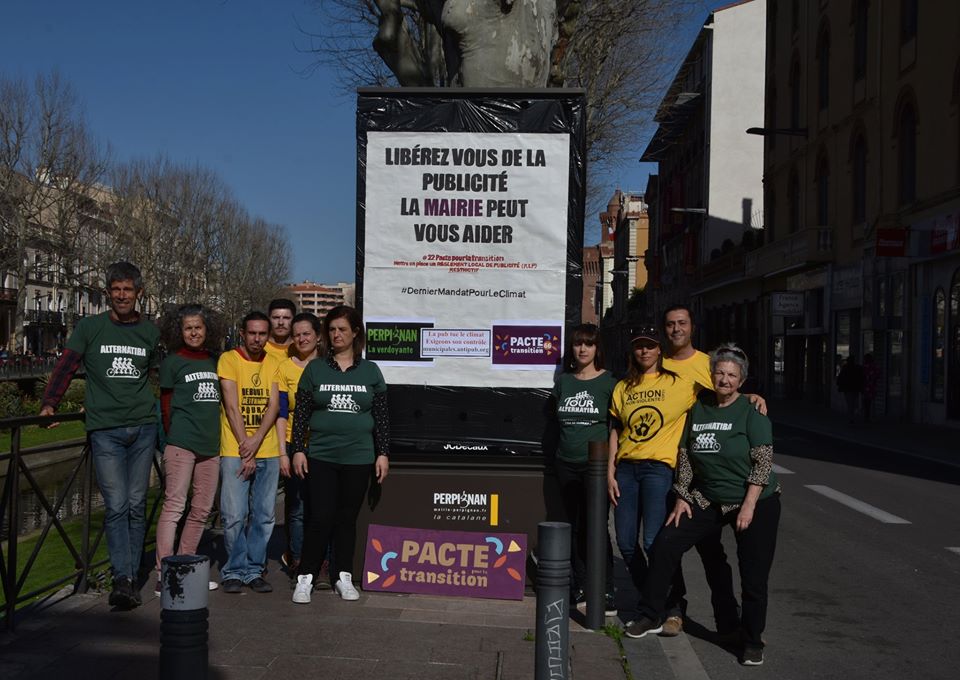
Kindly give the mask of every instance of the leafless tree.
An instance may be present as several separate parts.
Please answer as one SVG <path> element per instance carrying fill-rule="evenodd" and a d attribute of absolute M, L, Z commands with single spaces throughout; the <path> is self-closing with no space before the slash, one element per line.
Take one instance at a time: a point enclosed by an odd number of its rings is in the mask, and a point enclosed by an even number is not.
<path fill-rule="evenodd" d="M 100 218 L 92 193 L 98 188 L 108 164 L 108 152 L 96 142 L 88 128 L 79 100 L 70 86 L 56 74 L 38 76 L 31 85 L 23 80 L 0 78 L 0 227 L 3 245 L 0 249 L 0 269 L 14 273 L 19 284 L 15 316 L 15 346 L 22 347 L 30 261 L 29 254 L 34 254 L 34 278 L 46 280 L 65 295 L 65 306 L 54 311 L 67 312 L 65 320 L 68 332 L 72 327 L 79 290 L 89 282 L 90 268 L 99 266 L 95 252 L 98 241 L 87 237 Z"/>
<path fill-rule="evenodd" d="M 671 38 L 671 29 L 702 8 L 702 3 L 691 0 L 317 0 L 316 5 L 325 26 L 317 31 L 301 28 L 311 39 L 307 49 L 316 55 L 319 63 L 338 68 L 344 87 L 368 85 L 496 87 L 584 87 L 588 93 L 588 160 L 595 170 L 609 169 L 628 160 L 633 162 L 643 142 L 642 129 L 651 122 L 665 83 L 678 59 Z"/>

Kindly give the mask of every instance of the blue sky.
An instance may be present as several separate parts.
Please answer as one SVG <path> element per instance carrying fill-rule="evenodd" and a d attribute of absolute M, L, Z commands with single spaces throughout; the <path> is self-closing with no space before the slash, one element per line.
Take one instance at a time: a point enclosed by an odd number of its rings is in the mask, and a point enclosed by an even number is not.
<path fill-rule="evenodd" d="M 354 277 L 356 140 L 355 135 L 355 99 L 338 88 L 334 74 L 322 68 L 305 75 L 314 58 L 298 50 L 309 43 L 297 26 L 319 27 L 320 18 L 310 0 L 170 0 L 147 2 L 137 0 L 7 0 L 0 19 L 0 75 L 26 78 L 55 69 L 70 82 L 84 103 L 90 126 L 99 139 L 110 144 L 118 161 L 162 153 L 179 162 L 197 162 L 218 172 L 248 211 L 287 228 L 293 246 L 291 270 L 292 280 L 352 281 Z M 617 176 L 608 178 L 609 188 L 644 189 L 648 169 L 631 159 Z M 588 241 L 599 238 L 595 209 L 586 218 Z"/>

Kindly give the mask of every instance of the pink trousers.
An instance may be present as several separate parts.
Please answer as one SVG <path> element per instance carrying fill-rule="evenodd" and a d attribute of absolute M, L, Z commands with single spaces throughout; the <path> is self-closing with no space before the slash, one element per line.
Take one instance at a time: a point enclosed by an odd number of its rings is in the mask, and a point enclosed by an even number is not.
<path fill-rule="evenodd" d="M 181 537 L 177 554 L 195 554 L 214 501 L 219 477 L 219 456 L 207 457 L 199 456 L 188 450 L 169 444 L 164 448 L 163 459 L 165 474 L 165 494 L 163 506 L 158 521 L 156 535 L 156 568 L 160 570 L 163 558 L 174 554 L 174 544 L 177 526 L 183 516 L 191 483 L 193 492 L 190 508 Z"/>

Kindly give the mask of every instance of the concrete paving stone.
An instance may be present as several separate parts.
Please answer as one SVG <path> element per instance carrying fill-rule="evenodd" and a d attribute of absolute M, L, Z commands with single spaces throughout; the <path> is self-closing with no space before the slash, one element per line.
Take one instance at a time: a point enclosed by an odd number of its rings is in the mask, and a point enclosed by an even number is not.
<path fill-rule="evenodd" d="M 535 617 L 526 615 L 508 615 L 486 614 L 479 619 L 478 625 L 489 627 L 507 628 L 523 630 L 535 627 Z"/>
<path fill-rule="evenodd" d="M 385 680 L 476 680 L 480 678 L 486 679 L 495 677 L 495 661 L 489 669 L 478 669 L 468 664 L 424 662 L 381 660 L 368 680 L 383 678 Z"/>
<path fill-rule="evenodd" d="M 330 680 L 354 680 L 361 678 L 368 680 L 376 669 L 377 660 L 365 659 L 288 655 L 277 658 L 268 670 L 270 678 L 297 678 L 297 680 L 317 679 Z"/>
<path fill-rule="evenodd" d="M 271 670 L 259 667 L 228 667 L 210 666 L 208 670 L 208 680 L 259 680 L 270 677 Z"/>
<path fill-rule="evenodd" d="M 358 631 L 357 635 L 344 637 L 336 647 L 335 655 L 344 657 L 383 660 L 402 658 L 413 661 L 428 661 L 430 657 L 430 647 L 424 643 L 424 639 L 411 635 L 408 631 L 396 630 L 375 635 L 369 634 L 365 631 Z"/>
<path fill-rule="evenodd" d="M 224 666 L 267 667 L 277 658 L 278 654 L 272 645 L 265 644 L 261 639 L 254 637 L 247 637 L 242 639 L 230 649 L 221 649 L 210 646 L 209 651 L 210 665 Z"/>
<path fill-rule="evenodd" d="M 478 617 L 477 615 L 471 612 L 451 611 L 429 610 L 402 610 L 399 616 L 399 620 L 403 621 L 453 624 L 467 626 L 478 626 L 483 625 L 483 616 Z"/>
<path fill-rule="evenodd" d="M 286 634 L 258 638 L 262 644 L 269 646 L 272 652 L 278 656 L 289 654 L 295 654 L 317 656 L 333 656 L 342 636 L 339 631 L 335 631 L 324 627 L 305 627 L 285 626 Z"/>
<path fill-rule="evenodd" d="M 437 647 L 430 650 L 429 662 L 459 664 L 472 667 L 481 668 L 488 666 L 495 666 L 497 656 L 496 652 L 464 651 L 448 652 L 444 651 L 442 647 Z"/>

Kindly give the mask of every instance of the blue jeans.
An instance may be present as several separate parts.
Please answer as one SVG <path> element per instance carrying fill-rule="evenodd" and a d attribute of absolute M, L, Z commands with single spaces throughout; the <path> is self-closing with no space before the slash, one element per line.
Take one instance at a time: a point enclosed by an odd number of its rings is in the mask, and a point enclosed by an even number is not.
<path fill-rule="evenodd" d="M 260 577 L 266 564 L 266 549 L 275 524 L 275 505 L 279 474 L 279 458 L 257 459 L 255 471 L 245 480 L 237 476 L 242 464 L 242 458 L 223 456 L 220 463 L 221 479 L 221 491 L 220 508 L 224 531 L 224 545 L 228 557 L 220 572 L 221 580 L 237 579 L 246 584 Z"/>
<path fill-rule="evenodd" d="M 647 570 L 647 560 L 644 553 L 649 551 L 666 518 L 668 498 L 675 472 L 666 464 L 650 460 L 632 462 L 624 460 L 617 463 L 615 473 L 620 495 L 615 510 L 615 528 L 617 545 L 627 565 L 634 583 L 638 590 L 642 587 Z M 642 524 L 642 551 L 638 543 L 639 530 Z"/>
<path fill-rule="evenodd" d="M 114 576 L 135 579 L 140 566 L 146 529 L 146 499 L 151 469 L 156 450 L 157 427 L 155 423 L 91 431 L 89 435 L 94 466 L 98 484 L 105 504 L 104 528 L 109 556 Z"/>

